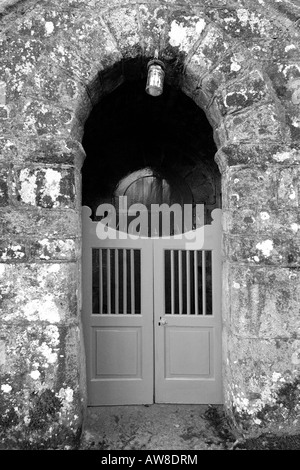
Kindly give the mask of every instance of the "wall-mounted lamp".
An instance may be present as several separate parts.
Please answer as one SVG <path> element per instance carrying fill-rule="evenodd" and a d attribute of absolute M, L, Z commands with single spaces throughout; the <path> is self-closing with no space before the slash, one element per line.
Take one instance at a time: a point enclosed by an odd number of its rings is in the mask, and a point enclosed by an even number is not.
<path fill-rule="evenodd" d="M 146 87 L 146 91 L 149 95 L 154 96 L 158 96 L 162 94 L 163 90 L 164 74 L 165 76 L 164 67 L 164 63 L 158 59 L 158 50 L 155 51 L 154 59 L 150 60 L 147 65 L 148 71 Z"/>

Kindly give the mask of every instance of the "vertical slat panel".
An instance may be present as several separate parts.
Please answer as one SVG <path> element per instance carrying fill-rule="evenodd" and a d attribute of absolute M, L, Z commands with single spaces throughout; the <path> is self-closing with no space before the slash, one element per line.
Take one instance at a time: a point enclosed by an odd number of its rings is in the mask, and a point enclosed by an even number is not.
<path fill-rule="evenodd" d="M 107 252 L 107 313 L 110 314 L 111 314 L 111 272 L 110 257 L 110 253 L 111 251 L 108 247 Z"/>
<path fill-rule="evenodd" d="M 119 314 L 119 258 L 118 253 L 119 253 L 118 249 L 115 249 L 115 314 Z"/>
<path fill-rule="evenodd" d="M 212 308 L 213 310 L 213 306 L 212 301 L 213 303 L 212 294 L 212 281 L 213 283 L 212 274 L 212 251 L 206 251 L 206 315 L 210 315 L 213 313 Z"/>
<path fill-rule="evenodd" d="M 99 249 L 99 303 L 100 301 L 99 308 L 99 313 L 102 314 L 103 314 L 103 266 L 102 255 L 103 257 L 102 249 Z"/>
<path fill-rule="evenodd" d="M 164 264 L 164 292 L 165 296 L 164 301 L 165 313 L 167 314 L 171 313 L 171 283 L 170 278 L 171 280 L 171 274 L 170 261 L 171 257 L 170 250 L 164 250 L 163 252 Z"/>
<path fill-rule="evenodd" d="M 198 253 L 196 249 L 194 252 L 194 284 L 195 310 L 195 315 L 199 315 L 198 296 Z"/>
<path fill-rule="evenodd" d="M 135 254 L 135 295 L 136 293 L 135 303 L 136 313 L 139 314 L 141 313 L 141 251 L 136 249 Z"/>
<path fill-rule="evenodd" d="M 206 265 L 205 254 L 205 250 L 202 250 L 202 309 L 203 315 L 206 315 Z"/>
<path fill-rule="evenodd" d="M 175 312 L 175 285 L 174 266 L 174 250 L 171 250 L 171 314 L 174 314 Z"/>
<path fill-rule="evenodd" d="M 123 249 L 123 313 L 126 314 L 127 314 L 127 256 L 126 249 Z"/>
<path fill-rule="evenodd" d="M 191 298 L 190 279 L 190 252 L 188 249 L 186 252 L 186 280 L 187 278 L 186 286 L 187 304 L 187 315 L 190 315 L 191 311 Z"/>
<path fill-rule="evenodd" d="M 179 314 L 182 315 L 183 311 L 183 305 L 182 286 L 182 250 L 179 250 L 178 253 L 178 267 L 179 273 L 178 271 L 179 295 Z"/>
<path fill-rule="evenodd" d="M 131 314 L 135 314 L 135 274 L 134 255 L 134 251 L 132 248 L 130 251 L 130 263 L 131 283 Z"/>
<path fill-rule="evenodd" d="M 92 264 L 91 268 L 92 288 L 92 313 L 96 313 L 99 314 L 100 312 L 100 307 L 99 300 L 100 302 L 99 293 L 100 280 L 99 275 L 99 249 L 92 248 L 91 251 L 91 258 Z"/>

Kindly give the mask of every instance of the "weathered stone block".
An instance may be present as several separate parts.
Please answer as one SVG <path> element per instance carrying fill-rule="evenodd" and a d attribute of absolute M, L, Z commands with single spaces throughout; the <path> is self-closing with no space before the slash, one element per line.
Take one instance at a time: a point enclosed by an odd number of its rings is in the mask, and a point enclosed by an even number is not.
<path fill-rule="evenodd" d="M 140 54 L 142 50 L 141 47 L 138 20 L 138 15 L 136 6 L 130 5 L 129 6 L 115 10 L 111 10 L 103 15 L 104 20 L 116 41 L 117 41 L 118 49 L 124 57 L 134 57 Z"/>
<path fill-rule="evenodd" d="M 146 56 L 153 56 L 156 49 L 163 52 L 166 40 L 165 35 L 165 29 L 168 22 L 168 18 L 169 10 L 166 5 L 153 5 L 145 3 L 138 6 L 139 10 L 139 16 L 141 27 L 142 42 L 144 54 Z"/>
<path fill-rule="evenodd" d="M 82 80 L 83 83 L 87 83 L 93 77 L 96 75 L 100 67 L 100 63 L 94 63 L 88 64 L 87 62 L 83 68 L 82 65 L 83 59 L 80 55 L 80 50 L 76 49 L 65 40 L 60 43 L 60 41 L 54 42 L 49 52 L 51 59 L 52 64 L 54 64 L 58 67 L 60 66 L 69 71 L 70 77 L 76 80 Z"/>
<path fill-rule="evenodd" d="M 66 327 L 34 323 L 26 327 L 20 326 L 2 325 L 1 340 L 5 350 L 5 362 L 2 367 L 3 371 L 0 392 L 0 405 L 1 411 L 0 424 L 0 443 L 5 442 L 6 448 L 31 449 L 69 449 L 77 446 L 82 420 L 81 386 L 78 378 L 69 367 L 73 366 L 72 359 L 69 355 L 79 355 L 78 349 L 79 341 L 78 327 Z M 70 343 L 69 337 L 78 338 Z"/>
<path fill-rule="evenodd" d="M 299 369 L 292 364 L 291 358 L 294 350 L 293 341 L 282 342 L 282 347 L 278 347 L 278 340 L 264 340 L 248 339 L 230 336 L 230 348 L 229 355 L 232 368 L 230 379 L 228 383 L 228 395 L 230 395 L 230 403 L 234 418 L 240 429 L 249 434 L 256 432 L 260 434 L 267 430 L 277 433 L 279 429 L 283 432 L 291 433 L 299 431 L 299 390 L 298 386 L 299 378 Z"/>
<path fill-rule="evenodd" d="M 241 47 L 237 47 L 233 50 L 229 50 L 225 57 L 221 58 L 218 64 L 211 72 L 202 78 L 201 83 L 201 88 L 207 93 L 211 96 L 213 96 L 215 92 L 220 86 L 224 86 L 229 82 L 238 78 L 238 76 L 242 74 L 249 66 L 250 59 L 247 54 L 247 51 Z"/>
<path fill-rule="evenodd" d="M 292 142 L 299 143 L 300 139 L 300 121 L 299 104 L 295 105 L 288 104 L 290 105 L 286 106 L 287 112 L 287 124 L 289 128 Z"/>
<path fill-rule="evenodd" d="M 38 321 L 53 324 L 60 324 L 78 316 L 77 296 L 78 284 L 78 268 L 76 263 L 26 264 L 22 263 L 16 264 L 2 264 L 0 266 L 0 278 L 1 282 L 0 293 L 0 312 L 1 322 L 16 322 L 23 321 L 34 322 Z"/>
<path fill-rule="evenodd" d="M 62 138 L 48 134 L 37 137 L 38 136 L 27 135 L 21 134 L 18 139 L 17 136 L 0 138 L 0 161 L 7 163 L 15 163 L 20 164 L 26 162 L 42 162 L 48 164 L 55 164 L 74 165 L 81 168 L 83 161 L 85 157 L 85 153 L 80 142 L 70 138 Z"/>
<path fill-rule="evenodd" d="M 84 9 L 79 9 L 75 8 L 72 13 L 67 19 L 67 27 L 62 41 L 59 37 L 50 53 L 54 63 L 59 67 L 63 64 L 65 69 L 70 73 L 80 79 L 82 83 L 88 83 L 93 77 L 97 75 L 98 71 L 109 67 L 122 58 L 122 55 L 116 44 L 116 39 L 107 26 L 99 11 L 91 10 L 85 7 Z M 78 47 L 78 38 L 85 38 L 80 43 L 80 47 Z M 118 29 L 118 34 L 122 34 L 121 32 L 124 25 L 122 23 L 122 27 Z M 130 33 L 130 29 L 127 29 L 125 35 Z M 126 22 L 126 14 L 123 22 Z M 112 16 L 109 12 L 108 17 Z M 118 10 L 116 14 L 118 17 Z"/>
<path fill-rule="evenodd" d="M 5 32 L 6 44 L 6 49 L 5 54 L 9 59 L 6 66 L 6 97 L 7 103 L 9 103 L 20 97 L 24 92 L 25 85 L 28 79 L 28 75 L 33 71 L 38 61 L 45 51 L 46 47 L 44 43 L 40 39 L 22 36 L 18 35 L 15 30 L 9 30 Z"/>
<path fill-rule="evenodd" d="M 19 156 L 18 147 L 15 141 L 9 138 L 2 136 L 2 138 L 0 138 L 0 162 L 2 159 L 2 161 L 11 163 L 20 159 Z"/>
<path fill-rule="evenodd" d="M 40 136 L 48 134 L 55 136 L 68 136 L 72 127 L 72 123 L 75 118 L 74 113 L 68 109 L 64 109 L 50 102 L 42 101 L 31 99 L 26 102 L 21 111 L 23 115 L 21 131 L 30 135 L 36 135 Z"/>
<path fill-rule="evenodd" d="M 272 233 L 272 235 L 263 235 L 251 237 L 243 237 L 239 235 L 232 236 L 224 235 L 224 242 L 225 252 L 228 259 L 234 262 L 248 262 L 253 264 L 266 265 L 276 265 L 294 268 L 300 267 L 300 238 L 286 238 L 279 234 Z"/>
<path fill-rule="evenodd" d="M 69 327 L 65 337 L 65 352 L 64 356 L 61 360 L 64 364 L 65 371 L 66 383 L 77 383 L 79 378 L 78 374 L 78 370 L 82 371 L 82 375 L 81 380 L 85 378 L 85 372 L 86 368 L 84 347 L 79 326 L 77 325 L 70 328 Z M 81 383 L 82 388 L 81 393 L 85 392 L 85 383 Z"/>
<path fill-rule="evenodd" d="M 19 148 L 19 153 L 22 157 L 24 161 L 29 162 L 51 164 L 72 165 L 81 166 L 85 156 L 85 153 L 80 143 L 75 140 L 67 139 L 55 138 L 49 134 L 38 137 L 24 138 L 22 143 L 18 142 L 17 144 Z"/>
<path fill-rule="evenodd" d="M 74 239 L 61 239 L 63 240 L 55 239 L 56 240 L 45 238 L 31 243 L 30 254 L 32 258 L 43 260 L 65 260 L 70 261 L 78 259 L 79 255 L 79 245 L 78 240 Z"/>
<path fill-rule="evenodd" d="M 59 29 L 60 33 L 58 36 L 55 27 L 51 34 L 51 42 L 47 42 L 47 50 L 45 53 L 45 60 L 40 62 L 40 67 L 35 67 L 32 78 L 29 82 L 30 90 L 35 87 L 36 93 L 40 90 L 48 99 L 52 99 L 58 94 L 62 95 L 64 104 L 70 103 L 75 97 L 74 93 L 82 93 L 80 84 L 86 84 L 104 67 L 109 65 L 116 60 L 121 57 L 110 35 L 101 22 L 99 16 L 95 17 L 93 13 L 87 9 L 83 12 L 75 9 L 72 13 L 66 10 L 55 13 L 57 18 L 60 22 Z M 61 77 L 66 77 L 62 82 L 68 83 L 67 88 L 64 83 L 58 85 Z M 47 22 L 50 31 L 53 18 Z M 80 43 L 80 47 L 78 47 L 78 38 L 84 38 Z M 37 82 L 40 78 L 42 83 Z"/>
<path fill-rule="evenodd" d="M 286 24 L 288 24 L 292 27 L 294 22 L 297 26 L 297 22 L 299 18 L 298 0 L 287 0 L 289 1 L 281 2 L 275 2 L 274 6 L 280 15 L 281 14 L 285 15 L 286 20 Z M 272 0 L 267 0 L 268 3 L 272 6 L 273 6 L 273 4 Z"/>
<path fill-rule="evenodd" d="M 68 0 L 68 5 L 73 13 L 77 10 L 82 11 L 82 9 L 92 11 L 90 12 L 97 13 L 102 10 L 117 7 L 122 5 L 122 0 L 110 0 L 109 3 L 105 0 Z M 56 5 L 58 10 L 60 9 L 64 11 L 65 9 L 64 4 L 58 0 L 51 0 Z"/>
<path fill-rule="evenodd" d="M 85 91 L 83 84 L 63 72 L 61 68 L 59 68 L 57 64 L 51 64 L 51 63 L 35 69 L 34 73 L 31 75 L 29 85 L 32 96 L 41 97 L 48 101 L 59 102 L 62 108 L 73 110 L 81 96 Z"/>
<path fill-rule="evenodd" d="M 184 58 L 189 54 L 196 43 L 203 34 L 207 27 L 207 20 L 205 20 L 204 14 L 200 12 L 196 15 L 195 12 L 188 7 L 182 7 L 181 7 L 172 11 L 169 16 L 167 25 L 168 29 L 166 34 L 168 46 L 166 50 L 170 52 L 172 51 L 181 54 Z"/>
<path fill-rule="evenodd" d="M 287 212 L 284 208 L 276 209 L 270 209 L 267 200 L 265 207 L 240 208 L 230 211 L 223 210 L 223 230 L 228 233 L 235 234 L 259 234 L 267 238 L 273 237 L 278 238 L 283 237 L 289 239 L 292 237 L 299 238 L 300 234 L 300 215 L 298 209 L 289 209 Z"/>
<path fill-rule="evenodd" d="M 268 72 L 272 81 L 274 87 L 279 97 L 283 101 L 290 101 L 294 104 L 299 104 L 300 84 L 300 59 L 298 56 L 298 61 L 296 62 L 287 61 L 286 55 L 279 63 L 273 62 L 268 67 Z M 292 50 L 296 49 L 297 51 L 296 45 Z"/>
<path fill-rule="evenodd" d="M 223 33 L 212 25 L 209 25 L 206 30 L 206 33 L 195 52 L 187 61 L 186 68 L 186 72 L 194 78 L 194 83 L 193 88 L 197 87 L 201 78 L 213 68 L 218 62 L 223 54 L 225 54 L 229 49 L 230 43 Z"/>
<path fill-rule="evenodd" d="M 26 246 L 23 241 L 14 241 L 0 240 L 0 262 L 22 261 L 23 262 L 27 259 Z"/>
<path fill-rule="evenodd" d="M 299 426 L 299 407 L 296 406 L 299 401 L 299 389 L 297 385 L 299 377 L 300 337 L 300 325 L 298 312 L 299 290 L 299 270 L 281 269 L 270 267 L 249 267 L 226 264 L 224 266 L 226 274 L 224 286 L 228 311 L 224 319 L 223 340 L 226 357 L 225 398 L 229 410 L 233 410 L 233 417 L 242 430 L 251 434 L 256 431 L 252 426 L 258 425 L 257 433 L 272 427 L 276 433 L 280 429 L 288 431 Z M 295 400 L 292 400 L 289 391 L 296 390 Z"/>
<path fill-rule="evenodd" d="M 257 145 L 255 143 L 231 144 L 224 145 L 217 153 L 217 159 L 221 161 L 227 167 L 238 165 L 251 164 L 262 165 L 266 163 L 274 164 L 275 163 L 288 164 L 292 164 L 300 162 L 300 150 L 296 148 L 290 148 L 281 144 L 280 142 L 276 143 L 268 143 L 264 144 L 263 142 Z"/>
<path fill-rule="evenodd" d="M 53 2 L 51 2 L 51 9 L 45 9 L 40 5 L 35 5 L 34 12 L 28 10 L 25 21 L 23 15 L 18 15 L 14 25 L 19 37 L 23 38 L 40 39 L 45 42 L 46 42 L 48 38 L 52 38 L 58 34 L 58 32 L 66 30 L 72 17 L 71 12 L 66 9 L 63 11 L 59 11 L 60 7 Z"/>
<path fill-rule="evenodd" d="M 278 175 L 276 170 L 271 166 L 268 167 L 231 168 L 223 179 L 223 194 L 225 207 L 231 210 L 254 208 L 264 208 L 261 210 L 266 210 L 266 208 L 277 209 L 277 197 L 278 185 L 277 181 Z"/>
<path fill-rule="evenodd" d="M 9 119 L 10 111 L 9 107 L 4 105 L 0 105 L 0 122 L 4 121 L 8 119 Z"/>
<path fill-rule="evenodd" d="M 300 169 L 297 167 L 292 167 L 279 170 L 278 179 L 278 202 L 281 208 L 282 206 L 293 207 L 298 207 L 299 201 L 299 194 L 298 190 L 300 189 L 299 184 Z"/>
<path fill-rule="evenodd" d="M 273 30 L 275 29 L 273 23 L 254 8 L 252 7 L 238 8 L 229 8 L 228 8 L 227 4 L 225 8 L 212 9 L 212 8 L 207 10 L 207 14 L 211 19 L 214 22 L 222 27 L 228 35 L 234 38 L 266 38 L 272 35 Z"/>
<path fill-rule="evenodd" d="M 300 58 L 298 55 L 297 62 L 288 61 L 286 57 L 277 63 L 271 63 L 268 67 L 268 72 L 271 78 L 274 87 L 280 100 L 286 109 L 287 123 L 289 126 L 292 140 L 299 141 L 300 137 L 300 115 L 299 111 L 300 95 Z M 287 46 L 287 51 L 294 50 L 294 49 L 299 50 L 294 44 Z"/>
<path fill-rule="evenodd" d="M 299 112 L 300 92 L 300 65 L 299 48 L 292 41 L 286 47 L 284 53 L 284 57 L 280 60 L 270 60 L 266 68 L 278 97 L 285 108 L 286 112 L 286 118 L 288 126 L 289 126 L 292 140 L 299 141 L 300 137 L 300 116 Z M 297 55 L 293 60 L 288 60 L 287 57 L 291 51 L 296 51 Z M 273 59 L 273 55 L 270 56 Z"/>
<path fill-rule="evenodd" d="M 285 128 L 284 129 L 283 117 L 279 115 L 277 106 L 273 104 L 267 104 L 263 106 L 262 105 L 249 110 L 244 110 L 241 114 L 234 116 L 227 116 L 225 122 L 226 129 L 228 134 L 228 140 L 233 143 L 243 141 L 249 141 L 265 140 L 274 141 L 278 140 L 279 142 L 283 139 Z"/>
<path fill-rule="evenodd" d="M 297 208 L 294 209 L 290 208 L 287 211 L 284 207 L 277 210 L 264 210 L 258 211 L 257 217 L 258 219 L 259 232 L 272 232 L 278 237 L 282 236 L 298 238 L 300 234 L 299 230 L 300 228 L 300 216 L 299 212 Z"/>
<path fill-rule="evenodd" d="M 57 367 L 60 360 L 60 352 L 65 352 L 60 350 L 64 343 L 67 328 L 55 325 L 32 323 L 31 325 L 27 325 L 27 329 L 22 331 L 21 325 L 12 325 L 3 324 L 1 332 L 5 349 L 6 360 L 4 366 L 4 373 L 19 378 L 15 383 L 11 383 L 14 390 L 20 389 L 21 383 L 19 383 L 21 374 L 28 374 L 27 385 L 35 387 L 38 383 L 41 387 L 41 382 L 47 382 L 48 387 L 52 388 L 56 385 L 57 379 Z"/>
<path fill-rule="evenodd" d="M 1 374 L 3 373 L 5 365 L 6 365 L 6 346 L 5 339 L 0 339 L 0 370 Z"/>
<path fill-rule="evenodd" d="M 262 100 L 267 98 L 269 94 L 265 79 L 259 71 L 255 70 L 248 73 L 247 76 L 237 82 L 226 86 L 221 92 L 217 94 L 216 98 L 219 104 L 222 115 L 231 114 L 248 107 Z"/>
<path fill-rule="evenodd" d="M 38 237 L 41 239 L 58 237 L 59 238 L 70 238 L 77 237 L 81 234 L 80 223 L 80 215 L 73 210 L 53 209 L 50 212 L 47 208 L 33 207 L 29 210 L 19 209 L 7 207 L 0 209 L 0 236 L 8 240 L 11 238 L 26 237 L 33 239 Z"/>
<path fill-rule="evenodd" d="M 73 169 L 65 169 L 61 170 L 56 167 L 52 168 L 49 167 L 45 169 L 27 168 L 15 171 L 15 196 L 20 203 L 48 208 L 73 208 L 75 203 L 75 173 Z"/>
<path fill-rule="evenodd" d="M 250 234 L 258 232 L 257 214 L 254 208 L 249 209 L 247 208 L 241 208 L 233 211 L 229 211 L 223 210 L 223 223 L 222 228 L 225 233 L 245 233 Z"/>
<path fill-rule="evenodd" d="M 0 206 L 4 206 L 8 205 L 8 185 L 7 181 L 8 177 L 8 172 L 6 169 L 2 169 L 1 171 L 0 169 Z"/>

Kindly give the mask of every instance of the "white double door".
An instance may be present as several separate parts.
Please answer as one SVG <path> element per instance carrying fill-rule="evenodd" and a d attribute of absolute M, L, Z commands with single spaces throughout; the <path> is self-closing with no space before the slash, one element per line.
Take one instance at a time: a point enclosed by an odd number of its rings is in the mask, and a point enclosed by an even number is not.
<path fill-rule="evenodd" d="M 118 405 L 164 403 L 188 403 L 193 404 L 222 403 L 221 356 L 221 281 L 220 226 L 221 211 L 216 210 L 213 224 L 199 228 L 193 240 L 179 239 L 174 237 L 170 239 L 100 240 L 95 236 L 95 224 L 88 217 L 84 217 L 83 246 L 83 317 L 87 370 L 88 405 Z"/>

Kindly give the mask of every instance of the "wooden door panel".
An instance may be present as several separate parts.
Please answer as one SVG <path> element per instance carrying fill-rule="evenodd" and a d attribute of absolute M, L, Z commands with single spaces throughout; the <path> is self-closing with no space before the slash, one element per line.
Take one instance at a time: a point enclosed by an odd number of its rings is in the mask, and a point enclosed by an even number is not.
<path fill-rule="evenodd" d="M 212 341 L 211 336 L 212 332 L 211 329 L 205 329 L 193 326 L 177 327 L 168 326 L 164 328 L 165 334 L 166 361 L 165 370 L 165 374 L 166 378 L 179 379 L 198 379 L 211 376 L 212 369 L 211 358 L 212 355 L 211 346 Z"/>
<path fill-rule="evenodd" d="M 141 327 L 132 328 L 128 327 L 122 328 L 117 326 L 111 327 L 93 328 L 92 333 L 94 343 L 91 348 L 95 349 L 95 364 L 94 368 L 95 372 L 95 378 L 122 380 L 129 378 L 136 379 L 142 379 L 142 374 L 141 361 L 142 357 L 141 338 Z"/>
<path fill-rule="evenodd" d="M 195 240 L 175 238 L 123 240 L 117 239 L 99 240 L 96 235 L 96 222 L 91 221 L 88 208 L 83 208 L 83 316 L 87 369 L 88 405 L 121 405 L 153 403 L 153 395 L 157 403 L 222 403 L 221 356 L 221 210 L 215 210 L 212 225 L 198 228 Z"/>
<path fill-rule="evenodd" d="M 88 390 L 89 404 L 94 405 L 115 405 L 148 404 L 153 403 L 153 337 L 143 333 L 145 328 L 141 316 L 137 318 L 126 318 L 126 326 L 122 326 L 122 319 L 114 318 L 100 319 L 101 326 L 95 326 L 90 329 L 92 358 L 90 364 L 88 364 L 89 376 Z"/>
<path fill-rule="evenodd" d="M 155 304 L 155 401 L 159 403 L 184 403 L 197 404 L 222 403 L 221 342 L 221 209 L 213 212 L 214 224 L 197 229 L 194 239 L 183 237 L 179 239 L 174 237 L 156 240 L 154 244 L 154 272 L 159 274 L 154 280 Z"/>
<path fill-rule="evenodd" d="M 114 239 L 100 240 L 96 233 L 97 222 L 92 222 L 89 216 L 90 212 L 89 208 L 83 207 L 83 260 L 82 267 L 83 317 L 87 370 L 88 405 L 110 405 L 153 404 L 153 261 L 151 240 L 126 240 Z"/>

